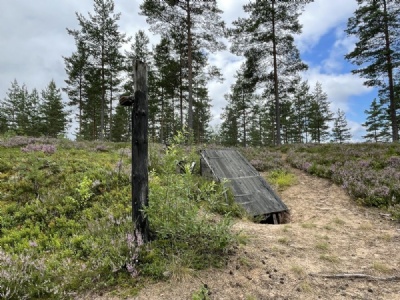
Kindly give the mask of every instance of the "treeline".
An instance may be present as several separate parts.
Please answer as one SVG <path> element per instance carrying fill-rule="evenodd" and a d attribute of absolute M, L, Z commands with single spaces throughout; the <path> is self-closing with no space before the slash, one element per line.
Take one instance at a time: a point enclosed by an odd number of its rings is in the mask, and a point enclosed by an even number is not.
<path fill-rule="evenodd" d="M 14 79 L 7 93 L 7 97 L 2 102 L 0 106 L 0 134 L 10 132 L 20 135 L 25 135 L 37 137 L 42 136 L 56 137 L 64 134 L 69 123 L 68 114 L 63 103 L 60 89 L 57 88 L 55 82 L 52 80 L 45 89 L 39 93 L 36 89 L 29 91 L 25 84 L 21 85 Z"/>
<path fill-rule="evenodd" d="M 77 107 L 78 135 L 86 139 L 106 139 L 114 141 L 128 140 L 130 135 L 130 109 L 114 105 L 120 94 L 133 94 L 132 61 L 138 59 L 148 63 L 149 104 L 149 133 L 152 140 L 164 142 L 186 127 L 191 133 L 195 142 L 205 142 L 209 133 L 209 128 L 211 100 L 208 95 L 207 84 L 211 79 L 220 78 L 220 73 L 216 68 L 208 65 L 208 52 L 221 49 L 223 45 L 217 41 L 218 34 L 214 29 L 223 26 L 219 16 L 220 12 L 216 6 L 216 2 L 204 2 L 190 1 L 190 5 L 179 1 L 172 6 L 168 3 L 161 1 L 144 1 L 140 7 L 143 15 L 147 16 L 153 32 L 160 34 L 160 42 L 150 49 L 149 39 L 143 31 L 136 33 L 128 51 L 121 55 L 121 46 L 131 41 L 118 31 L 117 22 L 121 14 L 115 14 L 113 0 L 94 0 L 94 13 L 87 18 L 77 13 L 80 29 L 67 31 L 75 40 L 78 49 L 71 57 L 65 58 L 68 77 L 66 90 L 70 99 L 69 104 Z"/>
<path fill-rule="evenodd" d="M 237 19 L 230 30 L 230 36 L 232 44 L 231 51 L 245 57 L 245 61 L 236 75 L 236 80 L 226 98 L 228 102 L 222 117 L 220 141 L 228 145 L 279 145 L 283 143 L 319 143 L 326 141 L 343 142 L 351 138 L 344 112 L 339 109 L 334 115 L 330 110 L 330 102 L 336 99 L 328 99 L 319 82 L 312 91 L 307 81 L 303 81 L 299 74 L 308 68 L 301 60 L 299 53 L 294 44 L 294 35 L 302 33 L 298 18 L 307 1 L 252 1 L 243 7 L 248 17 Z M 370 109 L 365 111 L 368 120 L 362 125 L 366 127 L 367 134 L 363 137 L 368 141 L 398 141 L 400 98 L 400 67 L 399 11 L 400 5 L 398 1 L 376 0 L 358 0 L 358 7 L 353 16 L 348 21 L 346 32 L 359 38 L 355 48 L 345 58 L 360 67 L 352 72 L 366 78 L 365 85 L 377 87 L 379 91 L 379 101 L 374 100 Z"/>
<path fill-rule="evenodd" d="M 134 94 L 133 59 L 145 61 L 148 65 L 149 103 L 149 134 L 153 141 L 166 142 L 179 131 L 188 130 L 195 142 L 207 142 L 211 132 L 209 127 L 211 102 L 207 87 L 210 80 L 223 80 L 220 71 L 214 66 L 208 64 L 208 54 L 226 47 L 218 39 L 224 35 L 224 23 L 220 20 L 222 11 L 217 8 L 216 2 L 203 2 L 191 1 L 189 6 L 182 2 L 174 5 L 161 1 L 143 1 L 141 6 L 142 14 L 147 16 L 152 31 L 160 34 L 161 38 L 159 43 L 151 47 L 148 36 L 141 30 L 135 34 L 133 40 L 120 32 L 117 22 L 120 18 L 120 14 L 114 12 L 114 2 L 110 0 L 94 0 L 94 12 L 86 16 L 76 12 L 79 29 L 67 29 L 67 33 L 75 40 L 76 50 L 72 55 L 64 58 L 67 77 L 65 81 L 66 86 L 61 89 L 68 95 L 67 106 L 71 113 L 77 128 L 75 133 L 78 139 L 94 140 L 129 141 L 131 129 L 131 109 L 117 105 L 120 95 L 130 95 Z M 3 118 L 1 132 L 14 129 L 9 118 Z M 34 132 L 18 130 L 18 134 L 30 134 Z M 35 130 L 34 135 L 42 135 L 46 132 Z M 4 101 L 9 102 L 12 88 Z"/>
<path fill-rule="evenodd" d="M 68 34 L 75 40 L 76 51 L 64 59 L 67 76 L 63 90 L 68 96 L 67 107 L 71 112 L 77 128 L 75 133 L 78 138 L 92 140 L 126 141 L 130 138 L 131 110 L 117 105 L 119 95 L 133 95 L 132 61 L 137 59 L 147 62 L 149 73 L 149 133 L 152 140 L 164 143 L 179 131 L 186 129 L 195 142 L 217 141 L 229 145 L 279 145 L 283 143 L 300 143 L 332 141 L 343 142 L 351 138 L 344 112 L 340 110 L 334 113 L 330 111 L 330 101 L 319 82 L 312 88 L 300 75 L 309 67 L 302 61 L 293 36 L 301 34 L 300 16 L 309 1 L 279 1 L 273 0 L 251 1 L 243 7 L 246 16 L 234 21 L 231 28 L 226 27 L 216 0 L 210 1 L 178 0 L 172 1 L 144 0 L 140 6 L 140 14 L 145 16 L 152 32 L 161 36 L 157 45 L 151 45 L 144 31 L 137 32 L 132 39 L 119 31 L 118 22 L 120 14 L 114 12 L 114 0 L 94 0 L 94 12 L 85 16 L 76 12 L 79 29 L 67 29 Z M 379 99 L 373 101 L 367 114 L 365 139 L 371 141 L 398 141 L 400 98 L 400 5 L 398 1 L 380 0 L 358 0 L 358 7 L 348 22 L 346 33 L 358 38 L 355 48 L 344 57 L 359 68 L 352 71 L 366 79 L 365 85 L 379 88 Z M 211 118 L 211 100 L 207 86 L 211 80 L 223 80 L 220 70 L 209 64 L 209 54 L 226 48 L 222 38 L 228 38 L 231 43 L 231 52 L 244 57 L 244 63 L 237 72 L 235 81 L 226 97 L 227 104 L 222 115 L 222 123 L 219 132 L 212 132 L 209 126 Z M 15 115 L 8 113 L 13 105 L 14 82 L 0 110 L 0 133 L 9 130 L 24 134 L 32 134 L 33 125 L 38 119 L 30 109 L 15 107 L 19 120 L 30 120 L 29 123 L 17 123 Z M 44 128 L 45 113 L 41 112 L 41 124 L 34 134 L 48 135 Z M 59 115 L 60 123 L 65 125 L 58 133 L 65 132 L 67 123 L 64 106 Z M 20 101 L 36 108 L 35 97 L 22 97 Z"/>
<path fill-rule="evenodd" d="M 301 81 L 299 76 L 293 88 L 293 94 L 288 93 L 285 98 L 280 97 L 280 111 L 281 115 L 280 122 L 282 143 L 318 143 L 329 141 L 341 143 L 352 139 L 344 112 L 339 109 L 335 114 L 330 111 L 327 94 L 322 89 L 322 85 L 318 82 L 312 91 L 307 82 Z M 229 146 L 253 146 L 272 145 L 276 144 L 275 102 L 272 96 L 248 93 L 244 85 L 239 71 L 236 77 L 236 83 L 232 86 L 231 93 L 226 95 L 227 105 L 222 116 L 223 120 L 219 142 Z"/>

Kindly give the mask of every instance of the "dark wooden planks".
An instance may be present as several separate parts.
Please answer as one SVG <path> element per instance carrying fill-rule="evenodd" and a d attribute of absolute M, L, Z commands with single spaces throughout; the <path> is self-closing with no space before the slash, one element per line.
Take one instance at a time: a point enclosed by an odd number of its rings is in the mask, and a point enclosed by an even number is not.
<path fill-rule="evenodd" d="M 250 215 L 255 216 L 265 215 L 287 211 L 288 208 L 265 180 L 251 164 L 237 150 L 227 149 L 211 149 L 201 151 L 202 160 L 201 164 L 202 168 L 202 175 L 210 176 L 219 181 L 228 180 L 227 185 L 232 189 L 236 202 L 243 206 Z"/>

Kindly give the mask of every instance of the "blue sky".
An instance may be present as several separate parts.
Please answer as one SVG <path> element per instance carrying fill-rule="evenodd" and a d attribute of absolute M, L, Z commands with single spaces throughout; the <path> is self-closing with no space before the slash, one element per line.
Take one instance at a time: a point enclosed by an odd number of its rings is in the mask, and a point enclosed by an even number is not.
<path fill-rule="evenodd" d="M 4 99 L 12 81 L 16 79 L 20 84 L 25 83 L 30 90 L 36 88 L 40 91 L 46 87 L 52 78 L 59 88 L 64 87 L 65 74 L 62 56 L 70 56 L 75 49 L 74 40 L 66 33 L 66 28 L 78 28 L 75 11 L 86 15 L 93 7 L 93 2 L 88 0 L 38 0 L 34 1 L 20 0 L 7 1 L 3 0 L 0 4 L 0 35 L 2 43 L 0 50 L 0 102 Z M 349 71 L 354 67 L 344 60 L 344 55 L 354 47 L 355 38 L 347 37 L 343 30 L 346 28 L 347 20 L 353 13 L 357 6 L 355 0 L 316 0 L 312 3 L 308 4 L 300 19 L 304 32 L 296 38 L 296 43 L 300 51 L 302 59 L 309 65 L 309 70 L 302 76 L 309 81 L 312 89 L 319 80 L 331 103 L 332 112 L 342 108 L 345 113 L 355 141 L 359 141 L 365 132 L 361 125 L 365 120 L 364 110 L 368 108 L 376 93 L 373 89 L 367 88 L 362 84 L 363 80 Z M 228 92 L 243 58 L 231 54 L 228 50 L 210 55 L 210 61 L 221 69 L 225 79 L 224 83 L 210 82 L 209 89 L 212 104 L 213 126 L 220 124 L 219 115 L 226 104 L 223 95 Z M 138 15 L 141 0 L 115 0 L 115 12 L 121 12 L 120 31 L 132 37 L 140 29 L 148 30 L 144 17 Z M 217 0 L 219 6 L 224 12 L 223 17 L 228 25 L 243 14 L 242 6 L 249 0 Z M 160 39 L 148 32 L 151 41 L 154 45 Z"/>

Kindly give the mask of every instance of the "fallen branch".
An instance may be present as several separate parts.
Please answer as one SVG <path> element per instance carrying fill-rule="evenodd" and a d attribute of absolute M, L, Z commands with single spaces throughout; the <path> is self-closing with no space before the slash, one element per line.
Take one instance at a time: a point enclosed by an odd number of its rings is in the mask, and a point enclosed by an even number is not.
<path fill-rule="evenodd" d="M 400 276 L 382 277 L 377 277 L 365 274 L 353 273 L 330 274 L 321 274 L 311 273 L 308 275 L 315 277 L 320 277 L 336 279 L 363 279 L 379 281 L 400 281 Z"/>

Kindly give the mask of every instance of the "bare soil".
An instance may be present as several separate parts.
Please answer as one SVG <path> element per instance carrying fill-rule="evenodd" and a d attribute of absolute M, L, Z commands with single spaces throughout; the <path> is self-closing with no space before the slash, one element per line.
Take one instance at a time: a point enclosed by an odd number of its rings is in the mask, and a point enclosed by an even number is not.
<path fill-rule="evenodd" d="M 308 175 L 301 171 L 292 169 L 297 178 L 297 183 L 278 194 L 290 209 L 291 219 L 288 224 L 276 225 L 256 224 L 249 221 L 240 220 L 235 223 L 234 230 L 242 232 L 248 238 L 246 244 L 238 246 L 225 268 L 201 271 L 180 279 L 173 279 L 144 287 L 137 296 L 116 296 L 114 292 L 96 299 L 133 299 L 137 300 L 180 299 L 189 299 L 205 285 L 209 291 L 207 299 L 224 300 L 243 299 L 247 300 L 262 299 L 400 299 L 400 225 L 378 210 L 359 206 L 346 193 L 343 189 L 327 180 Z M 331 278 L 325 275 L 337 276 Z"/>

